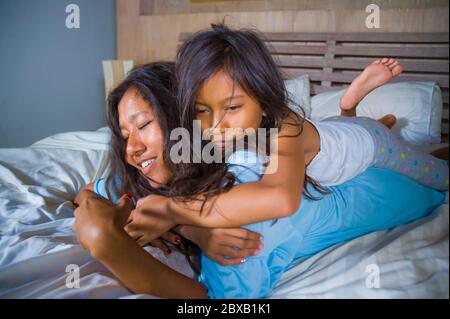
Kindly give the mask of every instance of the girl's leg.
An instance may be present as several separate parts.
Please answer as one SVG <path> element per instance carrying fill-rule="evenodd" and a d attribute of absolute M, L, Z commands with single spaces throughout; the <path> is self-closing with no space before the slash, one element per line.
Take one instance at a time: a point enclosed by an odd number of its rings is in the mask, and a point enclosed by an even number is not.
<path fill-rule="evenodd" d="M 391 114 L 389 114 L 377 120 L 379 122 L 384 125 L 390 129 L 395 125 L 397 119 L 396 119 L 395 115 Z"/>
<path fill-rule="evenodd" d="M 377 120 L 379 122 L 390 129 L 394 126 L 397 120 L 397 118 L 392 114 L 388 114 Z M 356 117 L 356 113 L 355 115 L 344 115 L 343 116 L 344 112 L 341 112 L 341 116 L 348 117 Z"/>
<path fill-rule="evenodd" d="M 402 72 L 403 68 L 398 60 L 391 58 L 385 58 L 377 60 L 365 68 L 361 74 L 353 80 L 351 84 L 341 98 L 340 103 L 341 112 L 343 116 L 356 116 L 356 107 L 361 100 L 374 89 L 387 83 Z"/>
<path fill-rule="evenodd" d="M 337 117 L 339 120 L 357 124 L 362 126 L 371 134 L 375 146 L 374 155 L 373 166 L 383 168 L 387 168 L 410 177 L 422 184 L 442 191 L 449 189 L 449 169 L 448 162 L 412 148 L 406 144 L 393 134 L 391 133 L 389 129 L 377 121 L 369 118 L 361 117 L 352 118 L 344 117 Z"/>
<path fill-rule="evenodd" d="M 429 153 L 433 156 L 440 159 L 449 161 L 449 147 L 444 147 L 435 150 Z"/>
<path fill-rule="evenodd" d="M 394 77 L 399 75 L 402 71 L 402 65 L 395 59 L 384 58 L 380 60 L 375 61 L 370 65 L 355 79 L 352 82 L 340 100 L 341 116 L 350 117 L 356 117 L 356 108 L 361 100 L 374 89 L 389 82 Z M 389 114 L 378 120 L 380 122 L 390 128 L 395 124 L 396 120 L 395 115 Z"/>

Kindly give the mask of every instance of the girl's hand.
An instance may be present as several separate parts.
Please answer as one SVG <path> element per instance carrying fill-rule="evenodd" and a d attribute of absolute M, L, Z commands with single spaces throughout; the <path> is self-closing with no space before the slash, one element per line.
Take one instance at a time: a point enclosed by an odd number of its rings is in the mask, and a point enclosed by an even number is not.
<path fill-rule="evenodd" d="M 246 261 L 246 257 L 258 255 L 263 247 L 262 239 L 260 234 L 255 232 L 240 228 L 233 229 L 229 228 L 217 229 L 202 228 L 193 226 L 183 226 L 175 227 L 175 230 L 188 239 L 196 243 L 209 258 L 224 266 L 238 265 Z M 229 258 L 225 258 L 225 256 L 229 256 Z"/>
<path fill-rule="evenodd" d="M 167 197 L 156 195 L 150 195 L 138 200 L 136 207 L 131 213 L 125 226 L 125 230 L 132 238 L 136 240 L 139 245 L 143 246 L 154 241 L 166 233 L 176 225 L 167 213 Z"/>
<path fill-rule="evenodd" d="M 161 249 L 166 256 L 171 255 L 172 251 L 168 245 L 167 246 L 166 242 L 169 242 L 175 245 L 179 245 L 181 242 L 181 237 L 177 234 L 171 231 L 170 231 L 161 235 L 161 237 L 150 242 L 148 243 L 152 246 Z M 141 246 L 145 246 L 146 244 L 142 240 L 138 242 Z M 138 238 L 134 239 L 138 241 Z"/>
<path fill-rule="evenodd" d="M 109 201 L 88 190 L 83 190 L 82 199 L 78 201 L 78 207 L 74 210 L 75 220 L 73 228 L 81 245 L 91 253 L 94 257 L 100 253 L 110 251 L 114 246 L 114 241 L 118 238 L 126 234 L 123 228 L 133 208 L 130 199 L 125 195 L 120 198 L 119 202 L 116 206 Z"/>

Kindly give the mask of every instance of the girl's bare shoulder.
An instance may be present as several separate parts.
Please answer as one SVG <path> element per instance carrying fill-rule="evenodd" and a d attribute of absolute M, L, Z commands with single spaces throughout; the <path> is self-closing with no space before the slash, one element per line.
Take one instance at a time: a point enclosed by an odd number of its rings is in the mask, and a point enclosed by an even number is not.
<path fill-rule="evenodd" d="M 280 131 L 280 137 L 285 136 L 297 136 L 302 146 L 305 155 L 305 159 L 306 163 L 310 162 L 320 150 L 320 137 L 318 132 L 312 123 L 303 117 L 293 112 L 291 112 L 286 118 L 283 122 Z"/>

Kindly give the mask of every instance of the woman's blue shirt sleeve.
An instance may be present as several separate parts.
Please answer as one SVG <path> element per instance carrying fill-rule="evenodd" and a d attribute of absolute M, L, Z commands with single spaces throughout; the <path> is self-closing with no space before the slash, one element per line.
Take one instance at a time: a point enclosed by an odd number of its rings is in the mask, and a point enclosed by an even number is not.
<path fill-rule="evenodd" d="M 117 204 L 119 200 L 120 197 L 118 193 L 117 188 L 121 188 L 120 187 L 121 182 L 120 182 L 119 178 L 115 177 L 113 181 L 111 179 L 109 185 L 107 185 L 108 181 L 108 179 L 106 178 L 102 178 L 98 179 L 94 182 L 94 186 L 93 188 L 95 193 L 98 195 L 110 200 L 114 203 Z M 110 192 L 111 196 L 108 195 L 108 193 L 107 188 Z"/>

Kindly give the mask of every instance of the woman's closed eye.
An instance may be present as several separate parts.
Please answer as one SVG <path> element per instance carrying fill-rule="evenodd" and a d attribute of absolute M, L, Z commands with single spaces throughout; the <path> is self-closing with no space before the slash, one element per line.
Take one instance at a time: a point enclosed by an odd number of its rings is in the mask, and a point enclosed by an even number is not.
<path fill-rule="evenodd" d="M 241 105 L 232 105 L 228 107 L 225 109 L 225 110 L 229 112 L 230 111 L 234 111 L 239 109 L 243 106 Z"/>
<path fill-rule="evenodd" d="M 149 121 L 145 122 L 145 123 L 138 126 L 139 131 L 140 130 L 143 129 L 150 124 L 151 124 L 152 121 Z"/>
<path fill-rule="evenodd" d="M 137 128 L 139 130 L 141 130 L 148 126 L 148 125 L 152 123 L 152 120 L 148 121 L 147 121 L 142 124 L 138 125 Z M 122 139 L 125 141 L 127 141 L 129 137 L 127 134 L 122 133 Z"/>
<path fill-rule="evenodd" d="M 199 115 L 200 114 L 205 114 L 209 113 L 209 110 L 205 109 L 196 109 L 196 113 Z"/>

